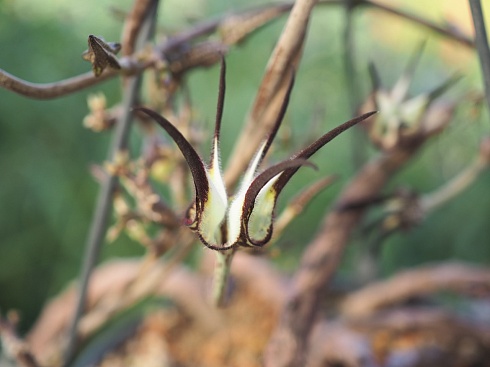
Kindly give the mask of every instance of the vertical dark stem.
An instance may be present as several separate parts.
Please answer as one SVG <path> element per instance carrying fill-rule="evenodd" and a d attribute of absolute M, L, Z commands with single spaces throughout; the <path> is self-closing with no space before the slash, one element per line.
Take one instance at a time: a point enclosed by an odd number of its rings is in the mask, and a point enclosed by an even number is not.
<path fill-rule="evenodd" d="M 351 118 L 355 116 L 360 103 L 360 88 L 356 78 L 355 54 L 353 29 L 353 21 L 354 11 L 358 3 L 356 0 L 344 0 L 345 16 L 345 25 L 343 35 L 343 61 L 346 84 L 347 84 L 347 97 L 349 104 Z M 365 151 L 363 141 L 365 138 L 362 130 L 355 128 L 352 135 L 352 147 L 354 167 L 358 168 L 365 162 Z"/>
<path fill-rule="evenodd" d="M 483 77 L 488 110 L 490 114 L 490 52 L 482 8 L 480 0 L 469 0 L 475 31 L 475 39 L 481 66 Z"/>
<path fill-rule="evenodd" d="M 112 204 L 112 195 L 117 183 L 117 177 L 113 175 L 108 174 L 101 186 L 95 208 L 88 237 L 86 242 L 85 251 L 81 272 L 79 284 L 79 292 L 76 307 L 68 337 L 68 343 L 65 358 L 65 366 L 69 364 L 73 357 L 76 347 L 78 336 L 78 328 L 79 322 L 86 306 L 88 286 L 93 269 L 98 260 L 101 248 L 105 235 Z M 125 150 L 127 146 L 132 117 L 131 111 L 137 100 L 141 82 L 141 73 L 140 75 L 128 77 L 123 89 L 123 112 L 117 123 L 112 142 L 108 155 L 108 160 L 113 161 L 118 152 Z M 143 46 L 152 35 L 158 7 L 158 0 L 153 0 L 149 5 L 147 13 L 142 26 L 139 41 L 139 47 Z"/>

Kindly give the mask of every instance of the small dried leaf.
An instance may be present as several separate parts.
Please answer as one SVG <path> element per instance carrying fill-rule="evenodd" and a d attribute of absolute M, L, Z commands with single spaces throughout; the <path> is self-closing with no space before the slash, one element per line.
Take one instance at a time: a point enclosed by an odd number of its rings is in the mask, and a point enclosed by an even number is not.
<path fill-rule="evenodd" d="M 102 39 L 93 35 L 89 35 L 88 40 L 88 50 L 82 54 L 83 59 L 92 63 L 93 72 L 96 77 L 100 76 L 104 70 L 108 67 L 119 70 L 121 67 L 117 59 L 116 54 L 120 49 L 120 44 L 112 42 L 107 43 Z"/>

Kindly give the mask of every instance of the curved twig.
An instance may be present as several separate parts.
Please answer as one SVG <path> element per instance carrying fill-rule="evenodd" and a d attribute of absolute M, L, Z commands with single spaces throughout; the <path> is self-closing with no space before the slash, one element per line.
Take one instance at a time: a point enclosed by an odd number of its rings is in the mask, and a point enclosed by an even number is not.
<path fill-rule="evenodd" d="M 80 75 L 57 82 L 49 83 L 33 83 L 23 80 L 12 75 L 1 69 L 0 70 L 0 86 L 4 88 L 27 97 L 38 99 L 50 99 L 66 95 L 83 89 L 97 84 L 114 77 L 121 72 L 117 70 L 108 70 L 96 78 L 91 71 Z"/>
<path fill-rule="evenodd" d="M 415 296 L 425 295 L 443 290 L 449 290 L 458 292 L 470 292 L 479 289 L 490 289 L 490 270 L 459 263 L 448 263 L 435 266 L 427 266 L 409 270 L 396 274 L 392 278 L 368 285 L 363 288 L 348 295 L 341 304 L 341 312 L 343 316 L 350 318 L 368 317 L 381 309 L 407 300 Z"/>
<path fill-rule="evenodd" d="M 134 51 L 135 46 L 137 37 L 140 30 L 151 0 L 141 0 L 139 1 L 135 1 L 132 8 L 130 13 L 129 13 L 125 22 L 121 38 L 122 52 L 124 56 L 132 55 Z"/>
<path fill-rule="evenodd" d="M 126 75 L 136 74 L 149 67 L 151 63 L 142 64 L 134 61 L 138 59 L 128 58 L 126 62 L 124 58 L 120 60 L 124 68 L 119 72 L 115 70 L 108 70 L 96 78 L 92 73 L 86 73 L 60 81 L 51 83 L 32 83 L 21 79 L 0 69 L 0 87 L 7 89 L 30 98 L 41 99 L 52 99 L 66 95 L 100 83 L 114 77 L 122 72 Z M 155 47 L 156 53 L 165 53 L 197 38 L 215 32 L 222 24 L 228 29 L 233 29 L 236 34 L 237 27 L 242 33 L 251 32 L 260 27 L 263 23 L 271 20 L 292 8 L 292 3 L 288 3 L 274 5 L 270 7 L 263 7 L 246 11 L 239 17 L 235 14 L 220 19 L 202 22 L 191 29 L 172 37 L 164 43 Z M 354 5 L 364 5 L 372 7 L 417 23 L 455 41 L 459 42 L 468 47 L 475 47 L 474 41 L 467 36 L 445 27 L 440 26 L 421 17 L 378 3 L 374 0 L 360 0 Z M 325 0 L 318 3 L 324 5 L 334 5 L 343 4 L 342 0 Z M 224 40 L 225 44 L 237 42 L 244 37 L 234 37 L 231 42 L 225 35 Z M 265 18 L 261 11 L 269 14 Z M 228 181 L 232 181 L 230 172 Z M 276 11 L 271 13 L 271 9 L 275 9 Z M 125 65 L 132 65 L 128 69 Z"/>
<path fill-rule="evenodd" d="M 471 48 L 475 48 L 475 44 L 474 40 L 460 32 L 450 29 L 450 28 L 441 26 L 437 24 L 419 16 L 381 3 L 376 0 L 361 0 L 361 4 L 364 4 L 391 14 L 405 19 L 427 28 L 443 36 L 451 39 L 458 42 L 467 47 Z"/>

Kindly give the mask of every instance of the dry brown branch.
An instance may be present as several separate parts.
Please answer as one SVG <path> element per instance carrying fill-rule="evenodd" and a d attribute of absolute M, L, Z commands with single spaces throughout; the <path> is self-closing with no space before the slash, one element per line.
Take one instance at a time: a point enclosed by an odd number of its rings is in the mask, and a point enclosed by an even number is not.
<path fill-rule="evenodd" d="M 378 366 L 373 361 L 375 352 L 376 359 L 402 358 L 405 350 L 423 360 L 427 348 L 437 347 L 436 351 L 442 351 L 440 358 L 455 355 L 461 360 L 465 356 L 463 345 L 471 345 L 471 358 L 483 360 L 482 354 L 490 342 L 490 333 L 488 328 L 476 326 L 440 310 L 404 309 L 377 314 L 361 319 L 316 322 L 313 332 L 306 367 L 318 367 L 336 363 L 351 367 L 369 367 Z M 162 276 L 162 263 L 145 275 L 158 280 L 154 283 L 151 293 L 168 297 L 179 305 L 179 314 L 192 320 L 191 326 L 182 326 L 178 333 L 183 336 L 178 341 L 185 344 L 184 340 L 204 338 L 222 341 L 237 333 L 237 311 L 244 318 L 242 302 L 243 290 L 267 303 L 261 305 L 273 311 L 264 316 L 267 320 L 254 320 L 250 329 L 261 328 L 266 321 L 269 326 L 275 322 L 275 315 L 287 297 L 289 285 L 283 276 L 273 268 L 268 260 L 239 252 L 234 260 L 232 275 L 235 281 L 232 307 L 218 312 L 206 303 L 206 278 L 179 267 L 166 276 Z M 113 293 L 122 298 L 131 281 L 135 279 L 141 271 L 141 261 L 127 260 L 104 265 L 97 270 L 96 280 L 93 284 L 90 298 L 92 311 L 96 311 L 102 299 Z M 69 308 L 70 292 L 66 292 L 46 308 L 36 328 L 38 335 L 31 334 L 29 340 L 43 361 L 50 353 L 59 352 L 61 336 L 66 324 L 60 316 Z M 222 345 L 214 348 L 209 345 L 199 347 L 201 352 L 206 351 L 207 358 L 202 357 L 206 366 L 210 365 L 211 350 L 222 349 Z M 207 252 L 204 260 L 207 274 L 212 271 L 212 253 Z M 257 344 L 254 333 L 241 337 L 253 340 L 253 345 Z M 136 359 L 144 359 L 145 355 L 131 355 Z M 150 316 L 145 323 L 158 321 Z M 133 339 L 145 338 L 139 332 Z M 185 349 L 191 346 L 179 344 L 179 348 Z M 262 342 L 255 348 L 262 349 L 264 336 Z M 51 328 L 56 328 L 56 333 L 50 332 Z M 174 346 L 177 341 L 170 339 Z M 169 358 L 176 357 L 170 352 Z M 407 342 L 412 344 L 407 350 Z M 240 312 L 236 307 L 242 307 Z M 434 345 L 434 339 L 439 343 Z"/>
<path fill-rule="evenodd" d="M 137 274 L 125 283 L 123 287 L 117 288 L 112 292 L 108 292 L 96 302 L 94 304 L 91 311 L 81 321 L 80 334 L 84 337 L 89 335 L 106 321 L 117 313 L 149 295 L 153 295 L 160 285 L 179 265 L 188 254 L 193 245 L 193 235 L 185 228 L 181 227 L 177 232 L 164 231 L 165 241 L 173 245 L 178 244 L 178 249 L 172 253 L 166 262 L 162 263 L 157 261 L 151 254 L 141 262 Z"/>
<path fill-rule="evenodd" d="M 196 327 L 209 333 L 222 326 L 224 314 L 210 306 L 207 301 L 208 279 L 198 274 L 192 273 L 185 268 L 175 263 L 172 268 L 169 263 L 158 262 L 152 264 L 134 260 L 120 260 L 104 264 L 96 270 L 89 291 L 87 316 L 81 321 L 81 335 L 86 337 L 111 318 L 116 311 L 120 311 L 148 295 L 166 296 L 181 307 L 184 313 L 191 317 Z M 74 285 L 69 288 L 45 307 L 35 326 L 28 335 L 28 341 L 39 360 L 54 365 L 52 361 L 58 360 L 62 352 L 65 332 L 69 324 L 75 298 Z M 231 272 L 236 281 L 254 289 L 254 293 L 267 300 L 270 307 L 278 311 L 285 298 L 287 288 L 285 280 L 278 271 L 272 268 L 267 260 L 245 254 L 239 252 Z M 109 309 L 114 306 L 108 299 L 118 303 L 117 309 Z M 208 252 L 206 257 L 211 265 L 212 253 Z"/>
<path fill-rule="evenodd" d="M 334 366 L 339 365 L 351 367 L 401 366 L 459 366 L 477 364 L 489 359 L 490 333 L 489 325 L 475 323 L 461 318 L 454 314 L 439 309 L 413 307 L 381 312 L 361 319 L 328 322 L 323 321 L 316 324 L 311 336 L 311 346 L 307 363 L 307 367 Z"/>
<path fill-rule="evenodd" d="M 247 121 L 228 163 L 228 167 L 225 173 L 225 184 L 229 187 L 234 185 L 267 133 L 272 127 L 278 113 L 294 71 L 299 63 L 303 44 L 311 12 L 317 0 L 299 0 L 294 4 L 282 33 L 270 58 L 263 78 Z"/>
<path fill-rule="evenodd" d="M 288 21 L 270 58 L 263 79 L 246 123 L 228 163 L 228 167 L 225 173 L 225 180 L 228 187 L 233 186 L 245 168 L 251 157 L 266 134 L 270 129 L 279 108 L 289 77 L 289 73 L 292 67 L 296 68 L 298 63 L 310 13 L 316 1 L 305 1 L 296 3 L 291 11 Z M 365 4 L 404 18 L 426 27 L 452 39 L 459 41 L 470 47 L 474 47 L 473 41 L 462 35 L 446 27 L 442 27 L 418 16 L 386 6 L 370 0 L 363 0 L 359 4 Z M 337 1 L 323 1 L 322 4 L 337 4 Z M 287 9 L 287 4 L 282 10 Z"/>
<path fill-rule="evenodd" d="M 490 359 L 490 329 L 488 325 L 474 323 L 460 318 L 456 315 L 439 309 L 423 308 L 408 308 L 382 312 L 367 319 L 358 320 L 348 323 L 348 327 L 361 333 L 369 338 L 377 358 L 383 366 L 399 366 L 401 362 L 405 361 L 404 366 L 418 366 L 422 367 L 443 366 L 451 367 L 477 365 Z M 411 363 L 406 364 L 407 358 Z"/>
<path fill-rule="evenodd" d="M 419 296 L 445 290 L 457 292 L 470 292 L 485 289 L 490 292 L 490 270 L 459 263 L 450 263 L 434 266 L 427 266 L 398 273 L 390 279 L 371 284 L 347 296 L 341 305 L 341 314 L 348 318 L 366 317 L 383 308 L 403 302 L 414 296 Z"/>
<path fill-rule="evenodd" d="M 276 220 L 274 232 L 271 242 L 274 242 L 276 238 L 278 238 L 291 222 L 293 220 L 300 214 L 301 214 L 308 204 L 322 191 L 336 180 L 336 176 L 329 176 L 320 180 L 319 180 L 308 187 L 294 198 L 291 201 Z"/>
<path fill-rule="evenodd" d="M 278 4 L 271 6 L 270 5 L 262 7 L 258 9 L 254 9 L 244 13 L 239 13 L 224 19 L 221 23 L 218 30 L 221 36 L 222 42 L 228 45 L 237 44 L 244 40 L 249 34 L 280 15 L 288 11 L 293 7 L 293 3 L 284 3 L 282 4 Z"/>
<path fill-rule="evenodd" d="M 146 13 L 149 7 L 150 0 L 139 0 L 135 1 L 131 10 L 127 16 L 124 25 L 121 38 L 122 53 L 125 57 L 133 54 L 137 36 L 141 27 L 143 21 Z"/>
<path fill-rule="evenodd" d="M 220 60 L 220 56 L 226 49 L 226 45 L 231 45 L 242 40 L 266 23 L 274 19 L 289 9 L 291 3 L 263 7 L 246 11 L 240 14 L 232 14 L 216 20 L 203 22 L 190 29 L 173 36 L 154 48 L 154 54 L 150 56 L 150 60 L 156 55 L 166 55 L 176 50 L 181 50 L 173 55 L 168 69 L 179 74 L 190 67 L 207 66 Z M 97 84 L 121 74 L 128 75 L 134 75 L 153 65 L 156 60 L 140 61 L 148 57 L 148 51 L 144 51 L 142 55 L 127 56 L 120 59 L 121 70 L 107 70 L 96 78 L 92 72 L 84 74 L 53 83 L 33 83 L 23 80 L 0 69 L 0 87 L 31 98 L 40 99 L 51 99 L 63 96 Z M 128 17 L 128 26 L 124 28 L 123 47 L 126 43 L 126 53 L 134 50 L 135 33 L 139 27 L 144 10 L 149 0 L 143 0 L 136 3 L 131 13 Z M 222 43 L 201 43 L 189 48 L 189 44 L 194 40 L 214 32 L 219 29 L 221 25 L 225 26 L 221 33 Z M 185 63 L 186 68 L 181 65 L 183 57 L 190 57 L 194 61 Z M 229 36 L 225 33 L 233 29 L 233 34 Z M 182 52 L 185 48 L 186 52 Z"/>
<path fill-rule="evenodd" d="M 31 83 L 18 78 L 0 69 L 0 86 L 6 89 L 25 96 L 28 97 L 38 99 L 50 99 L 66 95 L 83 89 L 114 77 L 120 73 L 116 70 L 108 70 L 96 78 L 91 71 L 59 82 L 49 83 Z"/>
<path fill-rule="evenodd" d="M 362 202 L 378 196 L 384 186 L 397 170 L 404 166 L 414 155 L 428 138 L 434 134 L 441 131 L 447 124 L 448 120 L 435 119 L 428 113 L 426 119 L 422 124 L 423 128 L 418 134 L 405 141 L 401 141 L 399 145 L 394 149 L 381 155 L 365 165 L 346 187 L 340 195 L 335 209 L 327 215 L 319 232 L 307 248 L 302 258 L 300 266 L 293 278 L 292 288 L 277 328 L 272 337 L 265 355 L 266 366 L 296 366 L 304 364 L 308 337 L 315 318 L 318 302 L 337 267 L 352 231 L 358 225 L 364 210 L 342 210 L 342 208 L 356 202 Z"/>
<path fill-rule="evenodd" d="M 282 3 L 262 6 L 240 12 L 227 15 L 219 19 L 204 21 L 190 29 L 177 34 L 170 37 L 168 41 L 161 45 L 157 46 L 157 50 L 162 53 L 166 53 L 192 40 L 212 33 L 218 31 L 222 42 L 226 45 L 236 44 L 241 42 L 245 36 L 253 32 L 268 22 L 276 18 L 280 15 L 290 10 L 293 6 L 294 2 L 286 2 Z M 343 0 L 328 0 L 322 2 L 325 4 L 337 4 Z"/>
<path fill-rule="evenodd" d="M 234 14 L 215 20 L 200 23 L 188 31 L 184 31 L 170 38 L 155 48 L 155 53 L 162 54 L 178 49 L 195 39 L 212 33 L 219 29 L 221 34 L 222 43 L 227 46 L 241 41 L 244 37 L 291 8 L 292 3 L 285 3 L 246 11 L 240 14 Z M 121 58 L 120 62 L 124 68 L 120 71 L 114 70 L 107 70 L 98 77 L 94 77 L 93 73 L 86 73 L 57 82 L 49 83 L 33 83 L 23 80 L 0 69 L 0 87 L 31 98 L 40 99 L 51 99 L 70 94 L 114 77 L 122 72 L 126 75 L 136 74 L 153 64 L 137 62 L 137 58 Z M 362 0 L 359 4 L 365 4 L 412 21 L 462 43 L 470 47 L 474 47 L 474 42 L 466 36 L 447 28 L 442 27 L 425 19 L 376 2 L 372 0 Z M 287 84 L 282 78 L 280 86 L 276 80 L 269 85 L 264 76 L 265 87 L 261 87 L 263 97 L 258 93 L 249 121 L 259 118 L 263 115 L 264 104 L 271 101 L 271 91 L 266 89 L 275 88 L 277 92 Z M 136 3 L 134 10 L 129 17 L 131 24 L 124 29 L 123 44 L 134 43 L 134 33 L 137 28 L 138 20 L 142 13 L 139 6 L 149 0 Z M 231 184 L 236 180 L 246 161 L 244 158 L 239 169 L 229 170 L 227 182 Z M 306 20 L 301 26 L 301 21 L 308 18 L 299 18 L 295 23 L 298 31 L 297 36 L 302 37 L 307 24 Z M 276 54 L 279 59 L 288 59 L 287 53 L 292 50 L 277 48 Z M 263 135 L 257 134 L 251 149 L 253 152 Z M 320 2 L 326 5 L 343 3 L 340 1 L 329 0 Z M 240 154 L 236 153 L 229 164 L 239 161 Z M 260 129 L 260 133 L 267 131 L 267 126 Z M 292 67 L 292 57 L 286 67 Z M 217 52 L 222 52 L 226 48 L 221 47 Z M 276 71 L 285 66 L 279 64 Z M 270 115 L 274 115 L 271 110 L 264 118 Z M 290 37 L 283 42 L 292 42 Z M 177 64 L 175 69 L 180 70 Z M 248 130 L 254 130 L 250 126 Z M 196 62 L 199 66 L 203 64 Z M 275 97 L 276 101 L 281 99 Z M 209 56 L 203 59 L 208 60 Z M 131 50 L 130 46 L 127 50 Z"/>
<path fill-rule="evenodd" d="M 104 323 L 114 314 L 114 310 L 104 310 L 99 304 L 107 305 L 106 298 L 118 297 L 119 306 L 116 311 L 120 311 L 145 296 L 155 295 L 168 297 L 174 301 L 204 329 L 213 329 L 220 324 L 220 317 L 216 310 L 207 304 L 205 292 L 206 288 L 204 280 L 181 266 L 169 270 L 166 264 L 158 263 L 145 272 L 145 278 L 138 283 L 139 293 L 134 290 L 133 282 L 140 277 L 142 262 L 133 260 L 118 260 L 104 265 L 94 272 L 88 295 L 87 315 L 82 320 L 80 327 L 80 333 L 82 337 L 86 337 Z M 61 294 L 46 307 L 36 324 L 28 336 L 28 340 L 34 354 L 42 361 L 50 361 L 57 360 L 61 355 L 64 344 L 64 333 L 69 324 L 75 301 L 76 289 L 72 285 L 68 290 Z M 136 298 L 132 293 L 138 293 Z"/>
<path fill-rule="evenodd" d="M 306 366 L 309 367 L 340 366 L 349 367 L 372 367 L 376 366 L 375 357 L 367 337 L 349 328 L 344 324 L 340 322 L 330 322 L 324 321 L 317 324 L 312 332 L 311 341 L 311 347 Z"/>

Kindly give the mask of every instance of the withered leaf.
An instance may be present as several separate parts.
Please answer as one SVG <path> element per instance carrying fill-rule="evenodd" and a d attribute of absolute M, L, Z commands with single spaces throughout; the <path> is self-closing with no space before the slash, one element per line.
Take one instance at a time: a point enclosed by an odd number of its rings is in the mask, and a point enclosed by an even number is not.
<path fill-rule="evenodd" d="M 97 77 L 101 75 L 104 70 L 108 67 L 115 69 L 122 69 L 117 59 L 116 55 L 122 46 L 118 43 L 110 42 L 106 42 L 101 38 L 97 37 L 93 35 L 89 35 L 88 40 L 88 50 L 82 54 L 83 59 L 92 63 L 92 68 L 95 76 Z"/>

